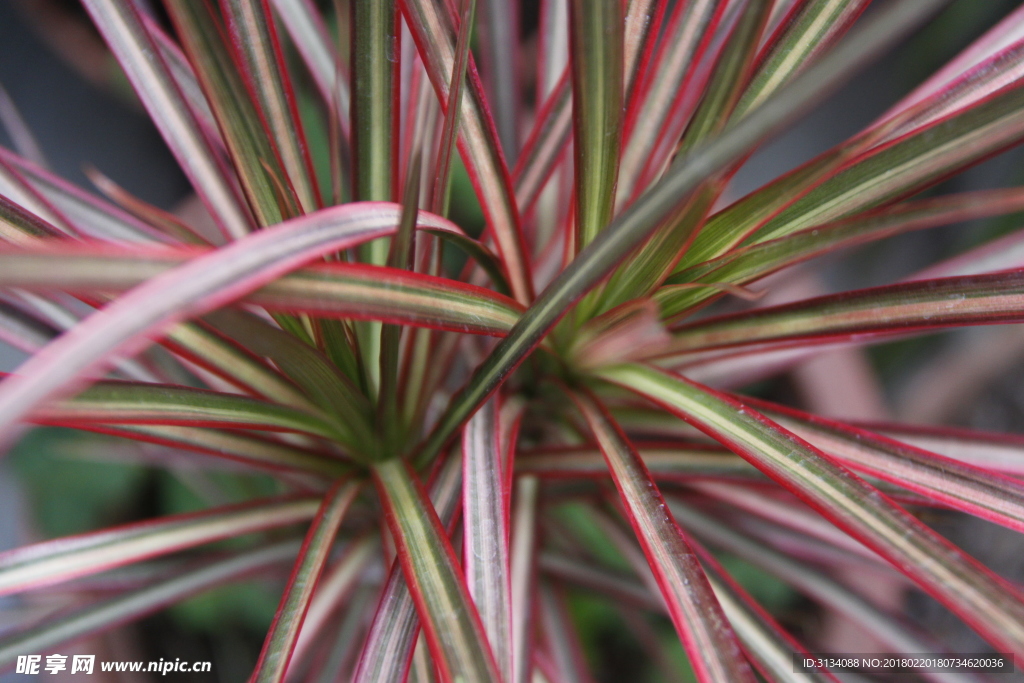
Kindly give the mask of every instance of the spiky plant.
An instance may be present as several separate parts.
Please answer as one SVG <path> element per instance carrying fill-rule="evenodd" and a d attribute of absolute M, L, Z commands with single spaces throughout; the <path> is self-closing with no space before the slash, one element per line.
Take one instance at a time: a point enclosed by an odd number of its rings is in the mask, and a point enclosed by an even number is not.
<path fill-rule="evenodd" d="M 131 0 L 83 0 L 85 7 L 212 218 L 210 233 L 101 183 L 116 204 L 82 192 L 9 151 L 0 150 L 1 334 L 32 356 L 0 383 L 2 442 L 12 446 L 28 424 L 58 425 L 159 445 L 173 467 L 179 451 L 200 454 L 204 468 L 273 474 L 277 495 L 43 542 L 0 554 L 0 592 L 72 591 L 106 571 L 116 592 L 6 633 L 0 643 L 2 664 L 99 633 L 224 583 L 292 567 L 252 679 L 398 681 L 436 674 L 444 681 L 586 681 L 558 586 L 581 587 L 624 609 L 667 613 L 699 681 L 771 681 L 835 680 L 829 672 L 794 673 L 792 654 L 804 650 L 730 577 L 702 542 L 763 566 L 807 596 L 868 627 L 892 653 L 933 652 L 932 640 L 825 575 L 835 569 L 894 567 L 1001 651 L 1024 658 L 1024 607 L 1019 590 L 921 523 L 920 512 L 945 507 L 1024 531 L 1024 444 L 996 434 L 846 424 L 728 391 L 836 346 L 873 343 L 964 325 L 1024 322 L 1024 286 L 1019 233 L 895 284 L 775 305 L 737 303 L 753 281 L 821 255 L 904 232 L 1024 210 L 1021 188 L 911 199 L 914 194 L 1024 139 L 1024 8 L 1012 14 L 861 133 L 735 202 L 721 199 L 751 151 L 929 18 L 942 0 L 890 0 L 858 20 L 870 0 L 542 0 L 535 88 L 526 88 L 512 2 L 482 2 L 481 75 L 470 52 L 475 0 L 348 0 L 326 19 L 310 0 L 163 0 L 168 25 Z M 462 159 L 487 224 L 476 239 L 448 219 L 452 171 Z M 318 114 L 327 122 L 329 149 L 311 149 L 304 131 Z M 321 98 L 303 118 L 295 102 L 300 88 Z M 53 317 L 78 320 L 56 336 Z"/>

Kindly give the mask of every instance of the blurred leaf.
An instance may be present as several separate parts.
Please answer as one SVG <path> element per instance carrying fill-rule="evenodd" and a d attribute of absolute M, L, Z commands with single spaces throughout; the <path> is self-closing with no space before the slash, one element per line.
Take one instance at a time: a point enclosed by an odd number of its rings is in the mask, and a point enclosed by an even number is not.
<path fill-rule="evenodd" d="M 878 491 L 837 464 L 833 460 L 763 416 L 725 396 L 683 378 L 641 365 L 625 365 L 600 371 L 600 375 L 662 405 L 740 455 L 794 493 L 846 533 L 868 546 L 914 580 L 922 589 L 977 629 L 988 641 L 1009 651 L 1024 651 L 1024 604 L 1015 588 L 945 540 Z"/>

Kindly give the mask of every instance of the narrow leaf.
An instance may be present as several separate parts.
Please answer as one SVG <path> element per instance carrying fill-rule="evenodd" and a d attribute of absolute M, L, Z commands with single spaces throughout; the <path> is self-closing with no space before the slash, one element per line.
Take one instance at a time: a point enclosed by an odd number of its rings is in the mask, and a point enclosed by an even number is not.
<path fill-rule="evenodd" d="M 414 599 L 434 659 L 446 683 L 461 681 L 497 682 L 501 680 L 479 616 L 462 578 L 456 557 L 434 509 L 406 463 L 396 458 L 376 464 L 373 469 L 374 478 L 410 591 Z"/>
<path fill-rule="evenodd" d="M 271 0 L 295 47 L 302 57 L 324 101 L 328 104 L 340 127 L 341 136 L 347 141 L 350 137 L 350 97 L 349 80 L 346 74 L 339 74 L 339 58 L 318 10 L 310 0 Z"/>
<path fill-rule="evenodd" d="M 796 641 L 735 581 L 719 566 L 711 554 L 698 548 L 702 561 L 702 566 L 715 595 L 749 658 L 758 670 L 768 681 L 778 683 L 840 683 L 828 670 L 794 671 L 794 655 L 807 655 L 806 649 Z"/>
<path fill-rule="evenodd" d="M 327 561 L 334 540 L 343 518 L 360 487 L 359 482 L 339 481 L 325 496 L 304 541 L 297 560 L 266 638 L 259 658 L 250 681 L 262 683 L 279 683 L 284 680 L 290 658 L 316 585 Z"/>
<path fill-rule="evenodd" d="M 240 70 L 256 102 L 280 157 L 289 181 L 305 213 L 316 210 L 321 204 L 304 133 L 298 113 L 291 81 L 285 68 L 283 55 L 268 0 L 220 0 L 236 56 L 241 66 Z"/>
<path fill-rule="evenodd" d="M 1024 295 L 1024 270 L 1011 272 L 911 282 L 819 297 L 780 306 L 767 307 L 738 315 L 726 315 L 679 327 L 674 333 L 674 341 L 658 355 L 664 357 L 707 349 L 729 347 L 735 348 L 766 344 L 819 343 L 841 340 L 863 340 L 870 336 L 901 335 L 964 325 L 1011 323 L 1024 321 L 1021 308 Z"/>
<path fill-rule="evenodd" d="M 398 54 L 396 3 L 371 0 L 356 0 L 350 4 L 352 37 L 351 42 L 352 95 L 351 106 L 354 196 L 359 200 L 392 201 L 396 199 L 394 184 L 394 166 L 397 150 L 393 143 L 397 138 L 397 111 L 393 108 L 396 92 L 395 72 Z M 385 251 L 378 255 L 376 262 L 382 264 Z"/>
<path fill-rule="evenodd" d="M 221 130 L 242 188 L 259 225 L 264 227 L 301 214 L 299 200 L 292 187 L 285 165 L 247 84 L 232 55 L 230 45 L 225 39 L 226 28 L 212 3 L 169 0 L 167 8 L 193 64 L 197 66 L 197 74 Z"/>
<path fill-rule="evenodd" d="M 763 242 L 839 219 L 892 202 L 919 191 L 995 153 L 1018 143 L 1024 136 L 1024 82 L 1003 88 L 963 111 L 920 128 L 896 140 L 874 148 L 837 174 L 833 157 L 842 161 L 848 150 L 857 154 L 864 141 L 856 139 L 825 154 L 716 214 L 680 262 L 680 269 L 717 257 L 735 245 Z"/>
<path fill-rule="evenodd" d="M 1024 652 L 1024 607 L 1015 588 L 949 543 L 865 482 L 834 463 L 831 459 L 756 412 L 718 393 L 684 379 L 641 365 L 624 365 L 599 372 L 603 378 L 621 384 L 672 411 L 752 463 L 770 477 L 784 485 L 837 526 L 891 562 L 935 598 L 967 622 L 993 644 L 1016 653 Z"/>
<path fill-rule="evenodd" d="M 288 541 L 241 553 L 231 558 L 211 562 L 202 567 L 185 572 L 171 579 L 104 601 L 86 607 L 69 614 L 63 614 L 23 631 L 10 634 L 0 641 L 0 668 L 12 665 L 18 656 L 27 653 L 51 651 L 55 647 L 88 635 L 96 635 L 117 626 L 145 616 L 177 602 L 225 583 L 239 581 L 251 575 L 276 567 L 293 558 L 298 548 L 298 542 Z"/>
<path fill-rule="evenodd" d="M 271 311 L 311 313 L 324 316 L 374 320 L 499 336 L 505 334 L 517 320 L 522 308 L 512 300 L 483 288 L 453 280 L 384 267 L 345 263 L 330 263 L 310 266 L 269 283 L 245 297 L 247 302 L 258 304 Z M 181 250 L 101 247 L 60 246 L 29 250 L 0 250 L 0 285 L 45 291 L 70 291 L 84 293 L 123 292 L 162 274 L 204 252 Z M 175 330 L 171 337 L 191 335 Z"/>
<path fill-rule="evenodd" d="M 592 397 L 574 394 L 573 398 L 585 417 L 604 455 L 631 525 L 653 572 L 674 624 L 700 681 L 755 681 L 754 676 L 740 654 L 733 632 L 684 534 L 668 511 L 660 492 L 640 458 L 618 426 L 607 413 Z"/>
<path fill-rule="evenodd" d="M 352 470 L 351 465 L 336 457 L 271 440 L 244 435 L 227 431 L 171 425 L 80 425 L 80 429 L 123 437 L 138 441 L 151 442 L 206 454 L 239 462 L 251 467 L 279 472 L 296 472 L 312 474 L 332 479 L 350 474 Z"/>
<path fill-rule="evenodd" d="M 527 683 L 531 678 L 533 645 L 532 641 L 534 616 L 533 601 L 537 557 L 538 535 L 537 522 L 540 481 L 533 475 L 516 476 L 513 510 L 511 520 L 510 576 L 512 656 L 512 672 L 508 683 Z"/>
<path fill-rule="evenodd" d="M 748 478 L 757 474 L 756 469 L 744 460 L 723 449 L 708 444 L 659 444 L 641 443 L 635 447 L 645 466 L 655 479 L 682 482 L 695 477 L 729 478 L 733 477 Z M 530 450 L 516 456 L 516 471 L 523 474 L 531 474 L 542 477 L 571 479 L 605 477 L 609 473 L 598 448 L 592 447 L 569 447 L 565 448 Z"/>
<path fill-rule="evenodd" d="M 852 468 L 916 492 L 950 506 L 1018 531 L 1024 531 L 1024 485 L 1013 478 L 991 472 L 874 434 L 868 431 L 792 410 L 771 407 L 763 411 L 798 436 Z"/>
<path fill-rule="evenodd" d="M 863 244 L 906 232 L 1024 210 L 1024 189 L 1011 189 L 961 193 L 935 198 L 904 202 L 890 207 L 734 250 L 720 257 L 678 272 L 666 281 L 666 286 L 654 295 L 666 317 L 677 317 L 692 307 L 718 296 L 719 292 L 713 287 L 693 288 L 673 288 L 672 285 L 699 283 L 715 284 L 726 283 L 744 285 L 784 268 L 832 251 Z"/>
<path fill-rule="evenodd" d="M 293 384 L 278 371 L 252 353 L 206 325 L 197 323 L 184 323 L 171 329 L 163 343 L 177 354 L 216 374 L 249 393 L 268 399 L 277 403 L 305 410 L 316 409 L 313 403 Z"/>
<path fill-rule="evenodd" d="M 375 438 L 371 430 L 371 403 L 354 384 L 316 348 L 254 315 L 236 311 L 219 311 L 207 316 L 207 321 L 240 343 L 245 343 L 253 352 L 268 358 L 287 376 L 304 390 L 307 397 L 340 428 L 340 432 L 350 437 L 349 446 L 360 451 L 363 458 L 374 453 Z"/>
<path fill-rule="evenodd" d="M 75 225 L 77 232 L 83 235 L 100 239 L 130 243 L 160 241 L 161 235 L 151 227 L 117 207 L 24 160 L 0 147 L 0 166 L 6 165 L 17 170 L 22 179 L 64 216 Z M 10 188 L 0 183 L 0 194 L 11 196 Z"/>
<path fill-rule="evenodd" d="M 699 63 L 709 46 L 728 4 L 706 0 L 696 0 L 676 5 L 665 29 L 665 34 L 650 67 L 647 79 L 634 85 L 640 89 L 639 104 L 635 110 L 623 147 L 617 205 L 622 205 L 644 186 L 645 170 L 652 162 L 651 157 L 662 137 L 670 139 L 673 149 L 680 136 L 696 101 L 680 101 L 680 96 L 695 85 L 702 87 L 703 82 L 691 83 L 700 72 L 693 66 Z"/>
<path fill-rule="evenodd" d="M 755 76 L 747 87 L 735 113 L 736 117 L 742 117 L 758 106 L 771 94 L 816 59 L 842 36 L 869 4 L 870 0 L 814 0 L 804 3 L 798 13 L 770 39 L 767 53 L 762 56 Z"/>
<path fill-rule="evenodd" d="M 904 443 L 982 468 L 1017 475 L 1024 474 L 1024 441 L 1015 435 L 954 428 L 891 424 L 873 425 L 864 426 L 875 432 Z"/>
<path fill-rule="evenodd" d="M 611 219 L 618 169 L 623 88 L 623 28 L 622 2 L 591 2 L 587 0 L 570 0 L 570 25 L 574 128 L 576 220 L 576 239 L 577 251 L 587 246 Z"/>
<path fill-rule="evenodd" d="M 313 518 L 318 502 L 309 498 L 294 499 L 263 500 L 182 515 L 177 515 L 29 545 L 0 553 L 0 594 L 10 594 L 57 584 L 102 571 L 224 539 L 295 524 Z"/>
<path fill-rule="evenodd" d="M 519 216 L 509 177 L 492 122 L 486 112 L 481 86 L 470 59 L 470 72 L 467 79 L 467 96 L 462 99 L 459 148 L 472 180 L 486 218 L 488 229 L 493 236 L 509 276 L 510 285 L 517 301 L 527 304 L 533 297 L 533 287 L 529 272 L 529 261 L 523 239 Z M 450 79 L 454 69 L 457 35 L 445 0 L 404 0 L 403 5 L 406 18 L 432 82 L 444 109 L 448 109 Z"/>
<path fill-rule="evenodd" d="M 510 494 L 506 481 L 499 429 L 499 400 L 496 396 L 482 406 L 463 430 L 463 486 L 464 572 L 469 593 L 475 603 L 493 652 L 502 680 L 510 681 L 512 664 L 512 630 L 509 520 L 507 516 Z"/>
<path fill-rule="evenodd" d="M 134 4 L 116 2 L 112 0 L 87 0 L 85 6 L 119 62 L 177 160 L 225 233 L 230 237 L 239 238 L 250 231 L 249 218 L 234 193 L 229 179 L 225 177 L 199 127 L 142 23 Z"/>
<path fill-rule="evenodd" d="M 346 248 L 393 231 L 397 221 L 396 210 L 390 206 L 373 204 L 352 204 L 325 210 L 266 230 L 183 265 L 143 284 L 78 325 L 74 333 L 59 338 L 18 368 L 18 373 L 0 384 L 0 424 L 9 426 L 28 414 L 41 402 L 56 395 L 70 393 L 85 374 L 101 370 L 114 355 L 130 356 L 150 343 L 150 339 L 186 317 L 200 315 L 227 303 L 322 254 Z M 8 441 L 14 436 L 11 429 L 4 429 Z"/>
<path fill-rule="evenodd" d="M 416 606 L 405 579 L 400 562 L 395 560 L 378 604 L 366 643 L 352 679 L 352 683 L 403 683 L 406 679 L 419 628 Z M 461 460 L 457 454 L 448 458 L 431 484 L 431 501 L 442 524 L 447 528 L 450 524 L 460 503 L 461 485 Z"/>
<path fill-rule="evenodd" d="M 470 55 L 470 42 L 475 21 L 476 0 L 462 0 L 462 9 L 456 46 L 455 58 L 448 91 L 448 100 L 437 158 L 437 164 L 430 207 L 431 212 L 447 217 L 449 204 L 452 156 L 459 129 L 466 69 Z"/>
<path fill-rule="evenodd" d="M 732 553 L 765 570 L 809 596 L 864 627 L 896 653 L 909 654 L 940 651 L 936 644 L 910 625 L 876 607 L 843 585 L 808 566 L 749 538 L 713 519 L 676 500 L 670 500 L 669 505 L 673 512 L 698 534 L 715 546 Z"/>
<path fill-rule="evenodd" d="M 154 424 L 278 431 L 295 431 L 331 439 L 350 440 L 327 420 L 310 413 L 243 396 L 178 386 L 132 382 L 104 381 L 94 384 L 73 399 L 53 403 L 34 414 L 33 420 L 41 423 L 74 426 L 93 424 Z"/>
<path fill-rule="evenodd" d="M 835 86 L 926 18 L 944 0 L 923 0 L 892 6 L 881 12 L 846 41 L 759 108 L 758 114 L 747 117 L 725 133 L 674 164 L 664 177 L 611 223 L 548 287 L 523 315 L 507 336 L 495 347 L 452 401 L 421 449 L 419 458 L 426 460 L 434 458 L 460 427 L 516 367 L 576 301 L 595 285 L 633 249 L 655 230 L 662 220 L 704 180 L 744 155 L 761 140 L 807 109 L 831 87 Z"/>

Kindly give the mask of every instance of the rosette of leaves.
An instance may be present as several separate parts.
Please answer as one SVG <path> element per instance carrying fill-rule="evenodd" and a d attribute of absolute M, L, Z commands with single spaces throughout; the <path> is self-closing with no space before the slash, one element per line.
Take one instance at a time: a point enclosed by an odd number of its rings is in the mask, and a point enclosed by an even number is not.
<path fill-rule="evenodd" d="M 309 0 L 162 0 L 160 13 L 132 0 L 82 0 L 86 10 L 208 212 L 209 228 L 160 211 L 97 176 L 106 199 L 81 191 L 13 152 L 0 149 L 0 334 L 31 357 L 0 383 L 0 434 L 9 448 L 33 425 L 55 425 L 158 446 L 157 466 L 272 476 L 273 494 L 30 545 L 0 554 L 0 592 L 60 592 L 108 578 L 100 598 L 6 632 L 0 644 L 0 663 L 90 636 L 245 576 L 288 576 L 252 680 L 581 681 L 589 678 L 561 588 L 582 588 L 623 612 L 666 614 L 700 682 L 835 680 L 829 672 L 794 673 L 791 655 L 805 650 L 739 585 L 705 547 L 736 554 L 872 631 L 892 653 L 930 652 L 941 646 L 827 575 L 831 569 L 864 566 L 903 577 L 946 607 L 1000 652 L 1024 656 L 1024 606 L 1019 589 L 921 523 L 922 510 L 951 509 L 1024 531 L 1024 444 L 999 434 L 841 423 L 733 391 L 751 376 L 768 376 L 829 348 L 877 343 L 956 327 L 1024 322 L 1024 260 L 1017 232 L 903 281 L 778 305 L 736 305 L 761 278 L 838 250 L 911 231 L 1024 210 L 1021 188 L 914 198 L 918 193 L 1024 139 L 1024 9 L 1012 13 L 860 133 L 738 200 L 722 200 L 736 172 L 755 149 L 925 22 L 945 3 L 935 0 L 890 0 L 862 16 L 869 0 L 540 0 L 540 28 L 528 44 L 517 39 L 517 3 L 437 0 L 350 0 L 325 13 Z M 449 219 L 452 170 L 463 164 L 485 220 L 483 232 L 472 236 Z M 672 647 L 655 639 L 647 643 L 655 660 Z M 475 24 L 487 29 L 471 52 Z"/>

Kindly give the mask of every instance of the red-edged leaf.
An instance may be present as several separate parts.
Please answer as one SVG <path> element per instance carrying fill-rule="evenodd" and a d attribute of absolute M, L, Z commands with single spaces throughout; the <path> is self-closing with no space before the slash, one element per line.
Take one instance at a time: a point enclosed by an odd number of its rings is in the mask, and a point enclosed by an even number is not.
<path fill-rule="evenodd" d="M 86 375 L 103 370 L 112 358 L 130 356 L 150 343 L 151 339 L 186 317 L 200 315 L 232 301 L 322 254 L 343 249 L 392 232 L 398 220 L 396 208 L 390 205 L 369 203 L 348 205 L 324 210 L 252 235 L 146 282 L 78 325 L 72 333 L 59 338 L 18 368 L 18 374 L 0 384 L 0 423 L 9 426 L 27 415 L 41 402 L 56 395 L 66 395 L 78 388 Z M 8 442 L 15 434 L 6 429 Z"/>
<path fill-rule="evenodd" d="M 248 295 L 246 301 L 260 305 L 270 311 L 308 313 L 322 316 L 372 320 L 499 336 L 505 334 L 517 320 L 523 308 L 511 299 L 482 288 L 457 281 L 393 268 L 360 264 L 333 262 L 313 265 L 269 283 Z M 0 285 L 45 291 L 67 291 L 93 294 L 125 291 L 163 274 L 188 260 L 213 253 L 201 250 L 83 245 L 63 243 L 41 248 L 15 250 L 0 248 Z"/>
<path fill-rule="evenodd" d="M 261 114 L 285 170 L 289 182 L 305 213 L 313 211 L 322 206 L 290 78 L 286 70 L 280 44 L 268 0 L 221 0 L 220 4 L 229 30 L 229 38 L 243 77 Z"/>
<path fill-rule="evenodd" d="M 728 4 L 711 0 L 697 0 L 677 4 L 669 18 L 646 79 L 634 85 L 639 88 L 638 101 L 625 132 L 616 205 L 620 205 L 634 198 L 638 189 L 643 188 L 653 175 L 645 170 L 652 166 L 661 172 L 665 158 L 655 160 L 651 158 L 661 138 L 668 139 L 673 149 L 697 101 L 693 95 L 700 92 L 709 74 L 693 67 L 700 62 L 711 43 Z"/>
<path fill-rule="evenodd" d="M 301 622 L 301 628 L 292 655 L 292 660 L 297 663 L 302 662 L 317 638 L 330 630 L 330 619 L 356 588 L 363 574 L 372 563 L 379 558 L 379 546 L 378 539 L 371 535 L 352 542 L 345 550 L 341 558 L 323 573 L 304 617 Z"/>
<path fill-rule="evenodd" d="M 854 215 L 909 196 L 993 154 L 1019 143 L 1024 133 L 1024 81 L 1019 80 L 997 91 L 987 91 L 984 98 L 937 120 L 916 127 L 894 139 L 888 137 L 904 123 L 913 121 L 918 109 L 904 111 L 901 115 L 877 125 L 747 196 L 714 215 L 680 262 L 680 270 L 720 256 L 736 245 L 763 242 Z M 919 104 L 926 112 L 932 101 Z"/>
<path fill-rule="evenodd" d="M 1021 322 L 1024 297 L 1024 271 L 1007 272 L 904 283 L 819 297 L 780 306 L 767 307 L 735 315 L 725 315 L 678 327 L 669 346 L 655 354 L 660 357 L 678 360 L 687 354 L 714 349 L 756 347 L 761 351 L 773 347 L 848 341 L 916 333 L 956 326 Z"/>
<path fill-rule="evenodd" d="M 500 435 L 498 398 L 494 397 L 479 410 L 463 430 L 463 484 L 464 572 L 469 592 L 477 607 L 503 681 L 511 679 L 512 657 L 512 629 L 509 519 L 508 515 L 510 494 Z"/>
<path fill-rule="evenodd" d="M 222 16 L 213 2 L 189 2 L 185 0 L 168 0 L 166 7 L 191 62 L 197 68 L 197 76 L 218 123 L 235 172 L 257 223 L 264 227 L 303 214 L 303 209 L 272 131 L 238 54 L 231 42 Z"/>
<path fill-rule="evenodd" d="M 179 163 L 225 233 L 234 239 L 243 236 L 251 230 L 249 218 L 218 162 L 209 144 L 162 59 L 158 49 L 145 29 L 135 5 L 108 0 L 86 0 L 86 7 Z"/>
<path fill-rule="evenodd" d="M 257 665 L 249 681 L 264 683 L 279 683 L 284 679 L 295 643 L 321 573 L 326 563 L 337 532 L 343 518 L 360 487 L 358 482 L 340 481 L 325 495 L 306 537 L 266 638 Z"/>
<path fill-rule="evenodd" d="M 678 272 L 666 281 L 666 286 L 653 295 L 667 319 L 685 314 L 690 308 L 721 295 L 716 287 L 725 283 L 741 285 L 750 283 L 781 269 L 833 251 L 912 231 L 963 221 L 1016 212 L 1024 209 L 1024 191 L 1020 187 L 1011 189 L 961 193 L 935 198 L 905 202 L 893 206 L 795 233 L 784 237 L 732 250 L 720 257 Z M 917 279 L 931 279 L 922 273 Z M 946 273 L 950 276 L 968 273 Z"/>
<path fill-rule="evenodd" d="M 671 167 L 665 176 L 612 222 L 558 276 L 522 316 L 506 338 L 499 342 L 453 398 L 420 449 L 420 459 L 428 461 L 439 454 L 461 426 L 512 372 L 577 301 L 592 288 L 648 236 L 710 175 L 715 174 L 747 153 L 766 136 L 806 109 L 830 87 L 834 86 L 923 20 L 938 7 L 939 0 L 924 0 L 920 3 L 895 5 L 879 13 L 852 37 L 770 99 L 766 104 L 715 139 L 700 147 Z"/>
<path fill-rule="evenodd" d="M 747 87 L 734 115 L 741 117 L 756 107 L 773 92 L 816 59 L 840 38 L 867 7 L 871 0 L 822 0 L 797 3 L 793 12 L 768 40 L 760 56 L 756 74 Z"/>
<path fill-rule="evenodd" d="M 191 596 L 222 584 L 241 581 L 250 576 L 279 566 L 293 558 L 299 546 L 298 542 L 289 541 L 244 552 L 229 558 L 210 562 L 201 567 L 108 600 L 96 603 L 70 613 L 64 613 L 26 629 L 9 634 L 0 643 L 0 668 L 7 668 L 15 663 L 17 656 L 27 653 L 52 651 L 54 647 L 91 635 L 95 636 L 117 626 L 145 616 Z"/>
<path fill-rule="evenodd" d="M 350 139 L 350 93 L 348 75 L 340 72 L 340 61 L 319 11 L 310 0 L 271 0 L 274 7 L 294 45 L 303 59 L 324 101 L 328 104 L 340 127 L 340 132 L 344 140 Z"/>
<path fill-rule="evenodd" d="M 529 259 L 524 245 L 519 216 L 508 173 L 491 120 L 487 113 L 480 84 L 471 60 L 466 84 L 467 92 L 462 101 L 459 147 L 484 211 L 490 233 L 494 237 L 507 270 L 511 287 L 516 299 L 527 304 L 533 297 L 533 287 L 529 272 Z M 447 110 L 448 90 L 455 60 L 457 34 L 445 0 L 403 0 L 405 15 L 429 75 L 443 107 Z"/>
<path fill-rule="evenodd" d="M 753 675 L 740 654 L 734 635 L 684 535 L 667 509 L 661 494 L 639 456 L 607 412 L 589 396 L 574 395 L 574 399 L 584 415 L 605 457 L 630 522 L 646 556 L 699 680 L 729 682 L 754 681 Z"/>
<path fill-rule="evenodd" d="M 336 456 L 275 441 L 223 430 L 207 429 L 173 425 L 125 425 L 97 424 L 78 427 L 84 430 L 174 447 L 235 461 L 251 467 L 278 472 L 295 472 L 333 479 L 351 474 L 352 466 Z"/>
<path fill-rule="evenodd" d="M 681 482 L 696 477 L 725 478 L 749 478 L 757 472 L 749 463 L 723 449 L 707 444 L 662 444 L 642 443 L 637 445 L 638 452 L 647 468 L 656 479 Z M 525 451 L 516 457 L 516 472 L 544 477 L 572 479 L 607 477 L 607 467 L 598 449 L 594 447 L 582 446 Z"/>
<path fill-rule="evenodd" d="M 52 402 L 32 415 L 33 422 L 73 427 L 108 424 L 182 425 L 186 426 L 297 432 L 346 441 L 350 438 L 316 411 L 309 412 L 243 396 L 179 386 L 137 382 L 103 381 L 94 384 L 70 400 Z"/>
<path fill-rule="evenodd" d="M 840 583 L 796 560 L 751 539 L 715 520 L 676 500 L 670 499 L 669 505 L 673 512 L 698 535 L 704 537 L 710 544 L 737 555 L 751 563 L 764 569 L 812 598 L 844 615 L 848 619 L 861 625 L 895 652 L 903 655 L 924 652 L 942 652 L 936 643 L 896 616 L 884 612 Z"/>
<path fill-rule="evenodd" d="M 166 239 L 151 227 L 117 207 L 90 194 L 37 166 L 0 147 L 0 166 L 7 166 L 17 170 L 23 180 L 74 224 L 76 232 L 89 237 L 129 243 L 156 241 Z M 0 183 L 0 193 L 11 197 L 10 188 Z"/>
<path fill-rule="evenodd" d="M 494 661 L 482 623 L 463 579 L 453 549 L 433 507 L 407 463 L 397 458 L 373 465 L 373 474 L 408 585 L 415 602 L 435 662 L 445 683 L 462 681 L 499 682 L 501 678 Z"/>
<path fill-rule="evenodd" d="M 376 683 L 384 681 L 400 683 L 406 679 L 419 627 L 416 606 L 405 579 L 400 562 L 395 560 L 378 604 L 366 643 L 352 679 L 352 683 Z M 431 486 L 431 501 L 442 524 L 447 527 L 451 522 L 460 502 L 462 469 L 460 456 L 454 455 L 446 460 Z"/>
<path fill-rule="evenodd" d="M 187 514 L 177 515 L 29 545 L 0 553 L 0 594 L 9 594 L 49 586 L 87 575 L 204 544 L 307 521 L 315 514 L 317 502 L 310 498 L 263 500 Z"/>
<path fill-rule="evenodd" d="M 573 134 L 575 158 L 575 247 L 577 251 L 587 246 L 611 219 L 619 164 L 623 87 L 623 23 L 622 4 L 615 2 L 591 2 L 587 0 L 570 0 L 570 39 L 573 97 Z"/>
<path fill-rule="evenodd" d="M 447 216 L 450 196 L 450 178 L 453 152 L 458 135 L 466 71 L 470 54 L 470 42 L 475 21 L 476 0 L 463 0 L 454 62 L 448 89 L 448 103 L 445 108 L 445 115 L 437 157 L 437 164 L 430 206 L 431 212 Z M 495 42 L 502 39 L 496 38 Z"/>
<path fill-rule="evenodd" d="M 508 683 L 526 683 L 531 680 L 533 645 L 533 601 L 535 582 L 538 538 L 537 521 L 540 483 L 537 477 L 529 475 L 515 477 L 515 491 L 511 523 L 510 567 L 512 630 L 512 673 Z"/>
<path fill-rule="evenodd" d="M 868 424 L 860 426 L 902 442 L 981 468 L 1017 475 L 1024 475 L 1024 439 L 1016 435 L 946 427 L 931 427 L 918 425 L 884 424 Z"/>
<path fill-rule="evenodd" d="M 1015 479 L 883 437 L 865 430 L 779 406 L 770 406 L 755 402 L 756 406 L 792 432 L 851 468 L 916 492 L 931 499 L 1015 530 L 1024 532 L 1024 484 Z"/>
<path fill-rule="evenodd" d="M 825 455 L 753 410 L 723 395 L 682 378 L 646 366 L 624 365 L 599 371 L 603 378 L 618 383 L 670 410 L 749 461 L 798 496 L 847 533 L 881 555 L 997 646 L 1015 653 L 1024 653 L 1024 606 L 1016 589 L 942 538 L 875 489 L 840 466 Z"/>

